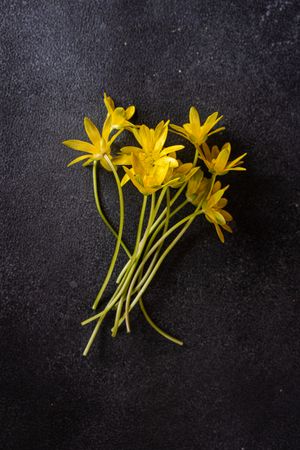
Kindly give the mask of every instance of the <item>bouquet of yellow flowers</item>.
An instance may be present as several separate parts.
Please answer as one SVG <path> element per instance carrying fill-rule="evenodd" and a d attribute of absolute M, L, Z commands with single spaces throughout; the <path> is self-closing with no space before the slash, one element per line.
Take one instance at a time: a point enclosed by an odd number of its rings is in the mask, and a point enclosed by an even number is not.
<path fill-rule="evenodd" d="M 115 292 L 104 307 L 82 323 L 84 325 L 95 322 L 95 327 L 83 354 L 87 355 L 103 321 L 110 312 L 116 313 L 111 336 L 116 336 L 120 326 L 125 322 L 127 332 L 130 332 L 130 313 L 137 304 L 148 323 L 162 336 L 179 345 L 184 343 L 168 334 L 155 324 L 146 310 L 142 297 L 166 257 L 197 217 L 202 215 L 214 226 L 220 241 L 224 243 L 224 231 L 233 232 L 229 224 L 234 219 L 225 209 L 228 200 L 224 196 L 229 186 L 222 187 L 221 182 L 216 178 L 225 175 L 230 171 L 244 171 L 243 160 L 245 153 L 230 162 L 231 144 L 226 142 L 221 149 L 207 144 L 207 139 L 225 127 L 214 128 L 223 117 L 216 112 L 209 116 L 202 125 L 196 107 L 191 107 L 189 113 L 189 121 L 181 126 L 162 121 L 153 129 L 145 125 L 135 125 L 130 121 L 135 113 L 135 107 L 116 107 L 112 98 L 104 94 L 104 102 L 107 113 L 101 132 L 90 119 L 84 117 L 84 127 L 90 142 L 75 140 L 65 140 L 63 144 L 83 154 L 70 162 L 69 166 L 81 162 L 86 166 L 93 165 L 93 183 L 95 203 L 100 217 L 116 239 L 114 251 L 106 276 L 92 306 L 93 311 L 97 309 L 113 273 L 121 246 L 129 259 L 117 277 Z M 130 180 L 142 196 L 142 202 L 134 249 L 130 251 L 123 240 L 124 218 L 124 187 Z M 100 168 L 112 173 L 117 186 L 120 210 L 118 232 L 113 228 L 104 213 L 100 202 L 98 188 L 98 172 Z M 194 148 L 193 162 L 183 162 L 179 159 L 185 147 L 181 144 L 166 146 L 169 131 L 189 141 Z M 131 133 L 136 141 L 136 145 L 122 147 L 118 153 L 114 152 L 114 146 L 117 139 L 124 132 Z M 178 218 L 178 213 L 189 203 L 192 209 L 187 216 Z M 120 180 L 119 169 L 120 165 L 124 172 Z"/>

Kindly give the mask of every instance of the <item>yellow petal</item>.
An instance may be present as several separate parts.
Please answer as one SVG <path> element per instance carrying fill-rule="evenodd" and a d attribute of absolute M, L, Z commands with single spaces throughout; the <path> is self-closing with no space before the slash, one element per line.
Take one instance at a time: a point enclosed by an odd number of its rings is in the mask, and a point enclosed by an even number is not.
<path fill-rule="evenodd" d="M 134 115 L 135 111 L 135 107 L 134 106 L 130 106 L 126 109 L 125 114 L 126 112 L 126 119 L 128 120 Z"/>
<path fill-rule="evenodd" d="M 70 148 L 71 148 L 78 151 L 86 152 L 91 154 L 95 153 L 97 149 L 90 143 L 78 140 L 65 140 L 67 141 L 63 141 L 63 144 Z"/>
<path fill-rule="evenodd" d="M 218 156 L 220 152 L 220 151 L 217 145 L 214 145 L 211 150 L 211 155 L 212 159 L 216 159 Z"/>
<path fill-rule="evenodd" d="M 222 226 L 221 224 L 222 228 L 231 233 L 233 233 L 233 231 L 231 227 L 227 224 L 223 225 Z"/>
<path fill-rule="evenodd" d="M 220 210 L 220 212 L 226 221 L 227 222 L 229 222 L 233 220 L 233 216 L 232 218 L 231 214 L 224 210 Z"/>
<path fill-rule="evenodd" d="M 103 126 L 102 131 L 102 136 L 105 141 L 108 141 L 109 136 L 111 131 L 112 121 L 110 114 L 106 119 Z"/>
<path fill-rule="evenodd" d="M 178 126 L 174 124 L 170 124 L 170 128 L 178 132 L 179 133 L 184 134 L 185 132 L 184 128 L 180 126 Z"/>
<path fill-rule="evenodd" d="M 164 156 L 155 161 L 154 165 L 157 166 L 168 166 L 172 168 L 178 167 L 178 162 L 176 159 L 169 156 Z"/>
<path fill-rule="evenodd" d="M 223 243 L 225 242 L 224 235 L 219 225 L 218 224 L 214 224 L 215 226 L 216 231 L 221 242 Z"/>
<path fill-rule="evenodd" d="M 208 136 L 210 136 L 226 129 L 225 128 L 224 126 L 222 127 L 220 127 L 208 133 Z"/>
<path fill-rule="evenodd" d="M 109 114 L 112 114 L 115 108 L 114 102 L 113 102 L 112 98 L 106 95 L 106 93 L 104 93 L 104 103 Z"/>
<path fill-rule="evenodd" d="M 87 134 L 89 138 L 95 147 L 96 146 L 98 149 L 100 146 L 100 142 L 101 136 L 99 131 L 92 121 L 87 117 L 85 117 L 84 120 L 84 127 Z"/>
<path fill-rule="evenodd" d="M 242 161 L 241 160 L 248 154 L 246 153 L 243 154 L 234 160 L 229 163 L 228 167 L 232 168 L 236 166 L 238 163 L 241 164 L 244 162 Z"/>
<path fill-rule="evenodd" d="M 89 159 L 82 164 L 83 167 L 85 167 L 92 163 L 94 160 L 95 159 L 91 158 Z"/>
<path fill-rule="evenodd" d="M 218 112 L 215 112 L 207 118 L 205 122 L 204 127 L 209 128 L 213 128 L 223 117 L 224 116 L 220 116 L 218 119 Z"/>
<path fill-rule="evenodd" d="M 154 146 L 154 151 L 160 152 L 163 147 L 167 137 L 168 131 L 168 127 L 166 126 L 164 126 L 160 135 L 157 139 Z"/>
<path fill-rule="evenodd" d="M 183 145 L 172 145 L 174 146 L 166 147 L 160 152 L 160 156 L 164 156 L 170 153 L 175 152 L 181 150 L 185 148 Z"/>
<path fill-rule="evenodd" d="M 132 159 L 130 154 L 123 154 L 116 156 L 113 160 L 114 165 L 131 165 L 132 163 Z"/>
<path fill-rule="evenodd" d="M 128 154 L 141 152 L 142 150 L 141 148 L 133 146 L 124 146 L 126 147 L 122 147 L 120 151 L 123 153 Z"/>
<path fill-rule="evenodd" d="M 194 131 L 193 128 L 190 123 L 185 123 L 187 124 L 183 124 L 183 127 L 186 132 L 190 135 L 193 135 Z"/>
<path fill-rule="evenodd" d="M 226 148 L 225 148 L 223 149 L 222 149 L 217 158 L 215 162 L 214 169 L 217 172 L 222 172 L 226 169 L 226 165 L 228 161 L 230 154 L 230 149 Z"/>
<path fill-rule="evenodd" d="M 187 188 L 189 195 L 196 193 L 202 181 L 203 177 L 203 172 L 202 170 L 198 170 L 190 179 L 188 183 L 188 188 Z"/>
<path fill-rule="evenodd" d="M 132 166 L 135 174 L 144 175 L 146 170 L 146 168 L 142 163 L 139 157 L 134 152 L 131 157 L 132 162 Z"/>
<path fill-rule="evenodd" d="M 197 110 L 193 105 L 190 109 L 189 114 L 189 120 L 191 124 L 195 124 L 196 126 L 200 126 L 200 118 Z"/>
<path fill-rule="evenodd" d="M 101 158 L 100 161 L 100 163 L 104 169 L 110 172 L 112 171 L 111 167 L 110 166 L 106 160 L 105 158 Z"/>
<path fill-rule="evenodd" d="M 219 190 L 210 197 L 208 201 L 208 207 L 210 208 L 217 204 L 222 197 L 224 193 L 228 188 L 230 186 L 226 186 L 225 188 Z"/>
<path fill-rule="evenodd" d="M 112 127 L 117 128 L 122 126 L 126 120 L 126 115 L 125 110 L 121 107 L 117 107 L 114 111 L 112 115 Z"/>
<path fill-rule="evenodd" d="M 217 224 L 222 225 L 226 224 L 226 222 L 224 218 L 218 211 L 211 209 L 205 211 L 205 215 L 209 217 L 211 221 L 212 222 Z"/>
<path fill-rule="evenodd" d="M 121 182 L 121 186 L 123 187 L 130 179 L 129 175 L 126 173 L 125 174 L 122 179 Z"/>
<path fill-rule="evenodd" d="M 143 195 L 147 195 L 149 192 L 144 187 L 141 183 L 140 184 L 134 175 L 133 171 L 124 166 L 123 168 L 126 173 L 127 174 L 134 185 Z"/>
<path fill-rule="evenodd" d="M 212 192 L 213 194 L 219 190 L 220 188 L 221 190 L 221 183 L 220 181 L 216 181 L 213 187 Z"/>
<path fill-rule="evenodd" d="M 131 128 L 130 130 L 134 135 L 135 138 L 142 147 L 143 145 L 143 137 L 141 137 L 141 130 L 144 125 L 142 125 L 139 129 L 135 128 Z"/>
<path fill-rule="evenodd" d="M 89 155 L 84 155 L 79 157 L 78 157 L 73 160 L 69 163 L 67 167 L 69 167 L 85 159 L 89 158 Z"/>
<path fill-rule="evenodd" d="M 155 166 L 154 170 L 152 173 L 153 180 L 153 184 L 154 186 L 158 186 L 162 185 L 164 181 L 168 171 L 168 165 L 165 165 L 161 166 Z"/>
<path fill-rule="evenodd" d="M 228 201 L 227 199 L 223 198 L 221 198 L 218 203 L 217 206 L 217 207 L 222 209 L 223 208 L 227 205 Z"/>
<path fill-rule="evenodd" d="M 203 143 L 202 146 L 205 158 L 207 161 L 211 161 L 212 159 L 211 150 L 210 152 L 209 146 L 205 143 Z"/>

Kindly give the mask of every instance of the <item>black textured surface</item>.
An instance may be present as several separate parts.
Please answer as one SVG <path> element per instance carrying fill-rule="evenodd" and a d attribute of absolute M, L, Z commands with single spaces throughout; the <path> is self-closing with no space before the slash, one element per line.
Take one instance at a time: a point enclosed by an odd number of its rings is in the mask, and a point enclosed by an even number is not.
<path fill-rule="evenodd" d="M 115 450 L 215 450 L 295 450 L 299 448 L 299 309 L 297 232 L 299 165 L 299 129 L 297 41 L 300 14 L 296 0 L 252 1 L 8 1 L 1 1 L 1 135 L 2 139 L 1 180 L 1 328 L 0 335 L 1 365 L 1 450 Z M 216 110 L 224 114 L 227 130 L 220 139 L 233 141 L 236 156 L 246 149 L 248 173 L 231 176 L 230 208 L 237 221 L 237 232 L 221 246 L 211 228 L 196 223 L 167 261 L 147 294 L 147 306 L 158 323 L 186 341 L 181 349 L 157 336 L 137 312 L 133 321 L 133 333 L 128 337 L 124 331 L 113 341 L 106 326 L 87 360 L 80 356 L 92 328 L 81 329 L 80 321 L 89 315 L 89 307 L 111 255 L 114 242 L 97 217 L 93 202 L 91 173 L 79 167 L 65 169 L 74 153 L 58 144 L 65 138 L 83 137 L 82 120 L 85 114 L 97 121 L 104 115 L 100 97 L 104 89 L 121 104 L 136 103 L 139 119 L 153 125 L 162 118 L 171 118 L 179 124 L 185 120 L 189 106 L 194 103 L 204 116 Z M 103 175 L 102 181 L 106 211 L 116 211 L 118 203 L 111 177 Z M 128 186 L 127 201 L 137 217 L 136 192 Z M 132 233 L 137 221 L 127 217 L 127 233 Z"/>

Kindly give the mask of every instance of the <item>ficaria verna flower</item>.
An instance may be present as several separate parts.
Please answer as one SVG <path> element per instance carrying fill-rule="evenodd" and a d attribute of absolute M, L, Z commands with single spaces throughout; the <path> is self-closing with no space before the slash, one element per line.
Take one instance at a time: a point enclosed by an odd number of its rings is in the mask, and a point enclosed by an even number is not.
<path fill-rule="evenodd" d="M 151 194 L 161 188 L 165 184 L 167 175 L 169 174 L 169 170 L 179 166 L 176 156 L 176 152 L 183 149 L 184 145 L 176 145 L 165 147 L 164 146 L 168 133 L 168 122 L 161 121 L 155 129 L 151 129 L 144 125 L 138 128 L 132 128 L 131 130 L 141 147 L 130 146 L 121 148 L 121 155 L 114 159 L 114 164 L 123 165 L 124 169 L 126 173 L 122 181 L 122 186 L 130 179 L 142 194 L 146 195 Z M 124 166 L 131 165 L 130 169 Z"/>
<path fill-rule="evenodd" d="M 101 164 L 106 170 L 111 171 L 110 167 L 104 157 L 106 154 L 111 160 L 111 156 L 109 136 L 111 129 L 111 119 L 109 116 L 105 121 L 102 132 L 102 137 L 99 130 L 89 118 L 85 117 L 84 120 L 84 127 L 87 134 L 91 142 L 87 142 L 79 140 L 67 140 L 63 142 L 63 144 L 77 151 L 85 152 L 85 154 L 76 158 L 68 164 L 68 167 L 74 164 L 78 163 L 82 161 L 87 160 L 87 162 L 91 162 L 95 160 L 99 160 Z"/>
<path fill-rule="evenodd" d="M 194 167 L 192 163 L 185 163 L 183 164 L 179 159 L 178 162 L 178 167 L 173 168 L 169 168 L 169 170 L 166 176 L 165 181 L 165 186 L 169 186 L 173 188 L 177 188 L 179 187 L 184 183 L 191 179 L 195 173 L 199 171 L 201 169 L 198 167 Z"/>
<path fill-rule="evenodd" d="M 95 160 L 99 160 L 101 164 L 106 170 L 111 171 L 111 169 L 104 157 L 106 154 L 111 160 L 111 145 L 122 130 L 129 126 L 133 126 L 128 120 L 134 115 L 135 107 L 131 106 L 126 109 L 119 107 L 115 107 L 114 101 L 104 93 L 104 103 L 108 112 L 105 122 L 104 122 L 101 136 L 100 132 L 94 123 L 87 117 L 84 118 L 84 128 L 91 142 L 87 142 L 79 140 L 67 140 L 63 142 L 63 144 L 78 151 L 87 153 L 73 160 L 68 166 L 70 166 L 79 162 L 86 160 L 83 165 L 87 165 Z M 113 130 L 120 130 L 116 133 L 110 138 L 110 135 Z"/>
<path fill-rule="evenodd" d="M 228 202 L 226 198 L 222 196 L 229 187 L 229 185 L 222 189 L 220 181 L 216 181 L 208 198 L 203 201 L 202 205 L 202 209 L 205 215 L 206 219 L 210 222 L 214 224 L 216 231 L 221 242 L 224 243 L 224 235 L 222 229 L 232 233 L 232 228 L 227 224 L 233 220 L 231 214 L 224 210 Z"/>
<path fill-rule="evenodd" d="M 104 92 L 104 103 L 108 112 L 108 114 L 111 118 L 111 129 L 120 129 L 129 127 L 134 126 L 128 120 L 134 115 L 135 111 L 135 106 L 129 106 L 126 110 L 122 107 L 116 107 L 112 98 L 108 96 Z"/>
<path fill-rule="evenodd" d="M 248 154 L 246 153 L 242 154 L 242 155 L 230 162 L 229 159 L 231 151 L 231 147 L 230 143 L 225 143 L 220 151 L 217 145 L 215 145 L 210 149 L 207 143 L 203 143 L 202 146 L 203 151 L 199 147 L 199 155 L 211 173 L 219 176 L 227 174 L 230 171 L 244 171 L 247 169 L 239 165 L 243 164 L 242 159 Z"/>
<path fill-rule="evenodd" d="M 186 195 L 187 200 L 195 206 L 198 206 L 204 198 L 206 195 L 207 197 L 210 187 L 210 180 L 204 177 L 204 174 L 202 170 L 199 170 L 190 178 L 187 186 Z"/>
<path fill-rule="evenodd" d="M 196 107 L 191 107 L 189 111 L 189 122 L 182 126 L 170 125 L 171 131 L 188 140 L 195 147 L 193 162 L 182 162 L 177 156 L 177 152 L 184 149 L 183 145 L 165 146 L 169 129 L 169 122 L 162 121 L 153 129 L 143 124 L 135 125 L 129 122 L 135 111 L 134 105 L 127 108 L 116 107 L 112 98 L 104 94 L 104 102 L 107 112 L 101 133 L 91 120 L 85 117 L 84 127 L 90 142 L 75 140 L 64 141 L 65 145 L 83 154 L 71 162 L 69 166 L 82 161 L 84 166 L 93 162 L 93 184 L 95 203 L 100 217 L 116 239 L 115 247 L 107 273 L 92 305 L 93 310 L 97 309 L 114 272 L 120 248 L 125 250 L 128 260 L 118 275 L 116 289 L 104 307 L 82 323 L 84 325 L 96 321 L 96 325 L 83 354 L 88 354 L 101 325 L 108 314 L 115 312 L 112 334 L 114 338 L 124 321 L 128 332 L 130 332 L 129 316 L 133 308 L 138 305 L 150 326 L 167 339 L 179 345 L 184 343 L 171 336 L 156 325 L 147 312 L 142 297 L 165 258 L 191 225 L 195 219 L 202 215 L 214 226 L 220 241 L 224 243 L 224 231 L 233 232 L 229 224 L 234 219 L 225 209 L 228 200 L 223 197 L 229 186 L 222 187 L 221 183 L 216 178 L 231 171 L 244 171 L 242 160 L 246 153 L 229 162 L 231 147 L 229 143 L 224 144 L 220 151 L 216 144 L 210 148 L 206 143 L 207 137 L 224 129 L 224 127 L 212 130 L 222 117 L 217 112 L 209 116 L 202 125 Z M 123 240 L 124 221 L 125 217 L 124 185 L 130 180 L 143 196 L 135 243 L 132 249 L 128 248 Z M 116 183 L 119 201 L 119 223 L 118 230 L 114 229 L 102 209 L 99 193 L 98 173 L 99 161 L 105 169 L 110 171 Z M 133 134 L 138 144 L 123 147 L 116 156 L 113 143 L 124 130 Z M 123 168 L 125 173 L 121 181 L 119 175 Z M 179 212 L 189 208 L 186 216 Z M 210 178 L 205 176 L 204 171 L 210 172 Z M 148 208 L 149 196 L 152 201 Z"/>
<path fill-rule="evenodd" d="M 224 127 L 221 127 L 213 131 L 211 131 L 214 126 L 221 120 L 223 116 L 218 116 L 218 112 L 214 113 L 207 118 L 203 125 L 201 125 L 200 118 L 199 114 L 196 108 L 192 106 L 189 112 L 189 122 L 184 124 L 183 127 L 172 124 L 170 126 L 171 130 L 177 134 L 189 140 L 193 144 L 198 146 L 202 144 L 206 141 L 209 136 L 220 131 L 224 130 Z"/>

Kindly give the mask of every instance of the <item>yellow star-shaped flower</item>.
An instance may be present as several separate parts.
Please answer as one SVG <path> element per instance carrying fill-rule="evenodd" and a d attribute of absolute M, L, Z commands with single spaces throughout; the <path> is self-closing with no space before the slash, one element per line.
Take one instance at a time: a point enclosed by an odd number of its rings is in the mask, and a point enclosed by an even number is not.
<path fill-rule="evenodd" d="M 161 121 L 155 129 L 151 129 L 145 125 L 142 125 L 138 128 L 132 128 L 131 130 L 141 147 L 131 146 L 125 147 L 121 149 L 121 154 L 113 160 L 114 164 L 119 165 L 123 165 L 126 173 L 122 181 L 122 186 L 129 180 L 145 195 L 151 194 L 165 185 L 169 174 L 169 169 L 173 169 L 179 166 L 178 160 L 176 158 L 176 152 L 184 148 L 182 145 L 176 145 L 164 147 L 168 132 L 168 122 Z M 124 167 L 128 165 L 132 168 Z"/>
<path fill-rule="evenodd" d="M 224 235 L 222 229 L 232 233 L 232 228 L 227 224 L 233 220 L 232 216 L 226 211 L 222 208 L 225 208 L 228 202 L 226 198 L 222 196 L 229 187 L 229 185 L 224 188 L 221 188 L 221 184 L 218 180 L 214 185 L 209 197 L 203 201 L 202 205 L 202 209 L 204 213 L 207 220 L 214 225 L 219 238 L 222 243 L 224 243 Z"/>
<path fill-rule="evenodd" d="M 189 122 L 184 124 L 183 127 L 172 124 L 170 126 L 171 130 L 177 134 L 187 139 L 194 145 L 198 146 L 202 144 L 206 141 L 209 136 L 220 131 L 224 129 L 224 127 L 221 127 L 213 131 L 211 131 L 214 126 L 221 120 L 223 116 L 218 116 L 218 112 L 214 113 L 207 118 L 203 125 L 201 125 L 200 118 L 199 114 L 196 108 L 192 106 L 189 112 Z"/>
<path fill-rule="evenodd" d="M 231 151 L 231 147 L 230 143 L 225 143 L 220 151 L 216 145 L 211 148 L 204 142 L 202 145 L 203 152 L 200 148 L 199 151 L 199 155 L 211 173 L 217 175 L 224 175 L 231 171 L 245 171 L 246 168 L 239 166 L 243 163 L 242 159 L 248 154 L 246 152 L 234 160 L 230 162 L 229 159 Z"/>
<path fill-rule="evenodd" d="M 111 160 L 110 150 L 110 146 L 111 142 L 108 140 L 111 129 L 111 117 L 107 118 L 104 124 L 102 131 L 102 136 L 96 126 L 89 118 L 85 117 L 84 120 L 84 126 L 86 133 L 90 140 L 90 142 L 87 142 L 79 140 L 67 140 L 62 143 L 71 149 L 78 151 L 86 153 L 76 158 L 68 164 L 68 167 L 85 160 L 86 163 L 89 163 L 95 160 L 99 160 L 101 164 L 106 170 L 111 171 L 111 170 L 107 162 L 104 158 L 105 153 Z"/>
<path fill-rule="evenodd" d="M 122 107 L 115 107 L 114 101 L 104 92 L 104 103 L 106 107 L 108 114 L 111 118 L 111 129 L 120 129 L 134 126 L 128 120 L 133 116 L 135 112 L 135 106 L 129 106 L 126 110 Z"/>

